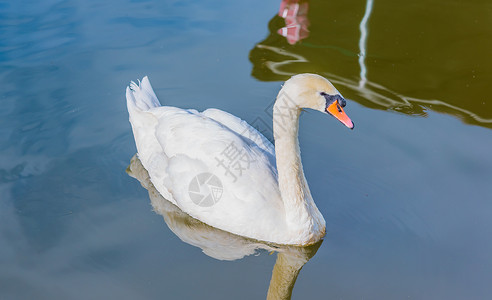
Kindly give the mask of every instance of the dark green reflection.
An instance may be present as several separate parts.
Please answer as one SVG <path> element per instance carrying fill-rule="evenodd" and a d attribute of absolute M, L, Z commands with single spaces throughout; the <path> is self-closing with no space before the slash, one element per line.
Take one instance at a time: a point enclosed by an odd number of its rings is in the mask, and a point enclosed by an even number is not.
<path fill-rule="evenodd" d="M 407 114 L 425 116 L 428 109 L 454 115 L 471 124 L 492 128 L 492 103 L 488 87 L 492 82 L 492 1 L 422 1 L 400 2 L 375 0 L 367 24 L 367 54 L 363 62 L 367 70 L 367 83 L 362 88 L 359 84 L 361 67 L 359 61 L 361 31 L 359 27 L 366 10 L 366 1 L 354 0 L 350 1 L 308 1 L 309 35 L 293 45 L 277 32 L 286 25 L 286 20 L 277 14 L 268 23 L 269 35 L 251 50 L 249 58 L 253 65 L 252 75 L 262 81 L 284 81 L 293 74 L 308 72 L 323 74 L 339 86 L 344 95 L 368 107 L 396 111 Z"/>

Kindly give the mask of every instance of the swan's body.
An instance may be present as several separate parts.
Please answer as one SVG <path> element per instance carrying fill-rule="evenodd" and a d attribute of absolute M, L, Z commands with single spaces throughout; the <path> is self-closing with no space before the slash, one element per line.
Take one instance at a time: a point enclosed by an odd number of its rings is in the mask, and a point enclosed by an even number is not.
<path fill-rule="evenodd" d="M 209 109 L 202 112 L 160 105 L 146 76 L 138 86 L 133 82 L 126 92 L 127 104 L 139 158 L 146 169 L 155 188 L 167 199 L 191 216 L 211 226 L 246 237 L 279 244 L 306 245 L 319 241 L 325 235 L 325 222 L 311 196 L 302 168 L 297 136 L 299 115 L 303 106 L 332 113 L 349 127 L 354 125 L 343 112 L 343 99 L 330 82 L 318 75 L 305 74 L 295 76 L 286 82 L 279 94 L 274 109 L 275 148 L 267 139 L 244 121 L 228 113 L 215 109 Z M 213 193 L 213 201 L 197 203 L 196 196 L 197 179 L 213 182 L 199 187 L 202 194 Z M 212 190 L 203 189 L 205 185 Z"/>

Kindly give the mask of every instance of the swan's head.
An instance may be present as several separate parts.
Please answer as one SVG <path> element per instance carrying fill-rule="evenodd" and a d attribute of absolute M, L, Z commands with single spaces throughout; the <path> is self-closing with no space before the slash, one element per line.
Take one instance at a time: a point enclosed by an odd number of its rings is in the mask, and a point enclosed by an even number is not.
<path fill-rule="evenodd" d="M 290 79 L 286 81 L 281 92 L 285 98 L 294 103 L 297 107 L 314 109 L 333 116 L 350 129 L 354 129 L 354 124 L 346 114 L 342 108 L 346 106 L 346 101 L 334 86 L 328 80 L 321 76 L 314 74 L 301 74 L 290 77 Z"/>

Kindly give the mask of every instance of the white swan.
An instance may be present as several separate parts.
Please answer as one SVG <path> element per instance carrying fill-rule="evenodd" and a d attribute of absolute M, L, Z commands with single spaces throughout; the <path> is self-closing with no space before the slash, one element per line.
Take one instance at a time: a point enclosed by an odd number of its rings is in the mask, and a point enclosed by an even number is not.
<path fill-rule="evenodd" d="M 211 226 L 242 236 L 273 243 L 289 245 L 306 245 L 318 242 L 325 235 L 325 220 L 314 203 L 303 172 L 297 135 L 299 116 L 302 108 L 309 108 L 333 115 L 349 128 L 355 127 L 343 110 L 345 100 L 331 83 L 321 76 L 312 74 L 300 74 L 289 79 L 278 94 L 273 113 L 273 123 L 275 147 L 259 132 L 237 117 L 217 109 L 208 109 L 200 113 L 195 110 L 161 106 L 146 76 L 139 85 L 132 82 L 126 91 L 127 105 L 139 158 L 146 169 L 155 188 L 167 199 L 191 216 Z"/>

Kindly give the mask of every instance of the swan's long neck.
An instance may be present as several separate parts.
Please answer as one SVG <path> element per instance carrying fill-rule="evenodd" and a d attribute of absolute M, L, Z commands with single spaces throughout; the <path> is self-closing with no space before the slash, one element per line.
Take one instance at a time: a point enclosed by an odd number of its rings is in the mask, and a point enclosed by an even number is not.
<path fill-rule="evenodd" d="M 281 91 L 274 106 L 273 115 L 273 124 L 275 144 L 276 161 L 277 165 L 279 186 L 285 210 L 287 223 L 290 229 L 305 240 L 304 243 L 314 242 L 320 239 L 324 235 L 325 229 L 325 222 L 313 200 L 304 174 L 300 156 L 300 151 L 298 139 L 299 119 L 301 109 L 288 97 Z"/>

